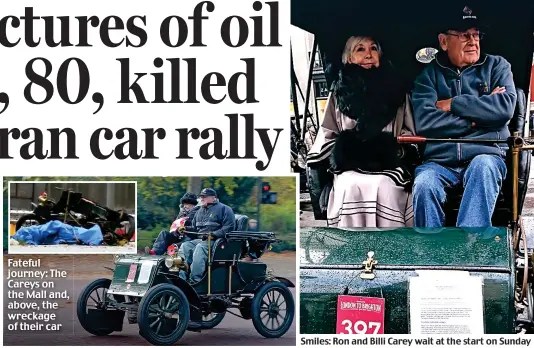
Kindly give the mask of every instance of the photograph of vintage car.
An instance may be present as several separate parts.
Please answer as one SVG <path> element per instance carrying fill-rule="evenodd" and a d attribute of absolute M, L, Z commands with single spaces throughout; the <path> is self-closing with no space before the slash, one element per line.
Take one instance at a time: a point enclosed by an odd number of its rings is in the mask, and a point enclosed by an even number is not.
<path fill-rule="evenodd" d="M 135 231 L 136 195 L 136 182 L 115 182 L 35 181 L 8 181 L 8 207 L 10 224 L 9 253 L 71 253 L 88 252 L 111 253 L 115 252 L 126 253 L 135 253 L 136 249 Z"/>
<path fill-rule="evenodd" d="M 300 295 L 300 334 L 509 334 L 534 332 L 534 298 L 532 292 L 534 256 L 534 195 L 530 161 L 534 149 L 532 95 L 534 2 L 515 0 L 504 3 L 453 0 L 438 6 L 430 1 L 387 2 L 296 0 L 292 2 L 291 30 L 292 168 L 301 178 L 299 253 Z"/>
<path fill-rule="evenodd" d="M 21 337 L 20 332 L 5 330 L 4 340 L 5 344 L 44 345 L 50 344 L 103 346 L 170 345 L 294 346 L 296 341 L 295 305 L 296 263 L 297 178 L 293 176 L 277 177 L 127 177 L 113 179 L 137 182 L 137 251 L 133 254 L 97 255 L 39 255 L 41 269 L 55 268 L 67 271 L 68 277 L 56 281 L 55 290 L 67 290 L 71 299 L 60 300 L 56 323 L 63 325 L 59 332 L 30 332 Z M 4 329 L 8 328 L 10 310 L 6 310 Z M 38 255 L 22 255 L 27 259 Z"/>
<path fill-rule="evenodd" d="M 89 333 L 99 336 L 122 330 L 124 318 L 127 313 L 129 323 L 138 325 L 140 335 L 152 344 L 159 345 L 175 344 L 184 334 L 187 329 L 200 331 L 214 328 L 222 321 L 229 309 L 236 309 L 244 320 L 251 320 L 258 333 L 267 338 L 278 338 L 285 334 L 293 323 L 295 308 L 293 296 L 288 287 L 296 287 L 290 280 L 271 273 L 260 259 L 262 255 L 276 240 L 275 234 L 270 232 L 246 232 L 247 216 L 239 216 L 236 221 L 236 228 L 215 241 L 210 249 L 212 234 L 208 232 L 207 272 L 198 282 L 187 281 L 178 276 L 181 271 L 188 272 L 190 268 L 184 259 L 178 255 L 174 245 L 170 246 L 166 254 L 160 256 L 150 255 L 142 257 L 117 256 L 112 280 L 98 279 L 88 285 L 78 299 L 77 313 L 80 323 Z M 251 255 L 255 255 L 252 261 L 244 260 Z"/>

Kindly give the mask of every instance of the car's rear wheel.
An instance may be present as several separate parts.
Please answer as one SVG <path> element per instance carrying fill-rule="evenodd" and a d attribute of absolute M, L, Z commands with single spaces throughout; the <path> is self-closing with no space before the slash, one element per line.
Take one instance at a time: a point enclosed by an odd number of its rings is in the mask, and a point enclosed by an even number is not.
<path fill-rule="evenodd" d="M 110 327 L 102 320 L 98 320 L 96 316 L 92 317 L 89 311 L 89 309 L 98 311 L 105 316 L 107 314 L 111 316 L 116 314 L 117 310 L 108 311 L 108 307 L 109 301 L 107 293 L 111 283 L 111 279 L 101 278 L 92 282 L 86 286 L 78 298 L 77 305 L 77 316 L 80 323 L 85 330 L 90 333 L 97 336 L 103 336 L 108 335 L 115 331 L 112 327 Z M 124 302 L 124 296 L 114 296 L 114 299 L 118 302 Z"/>
<path fill-rule="evenodd" d="M 267 338 L 277 338 L 282 336 L 288 331 L 292 324 L 294 317 L 295 306 L 292 293 L 286 285 L 277 281 L 266 283 L 259 289 L 252 299 L 251 310 L 253 324 L 258 333 Z"/>
<path fill-rule="evenodd" d="M 210 329 L 214 328 L 221 323 L 224 318 L 226 314 L 226 312 L 223 312 L 219 313 L 210 313 L 206 315 L 203 315 L 202 320 L 202 329 Z"/>
<path fill-rule="evenodd" d="M 190 316 L 189 302 L 182 290 L 175 286 L 167 283 L 168 284 L 159 284 L 150 289 L 145 295 L 140 303 L 138 313 L 138 324 L 141 336 L 153 345 L 171 345 L 177 342 L 184 334 L 189 324 Z"/>

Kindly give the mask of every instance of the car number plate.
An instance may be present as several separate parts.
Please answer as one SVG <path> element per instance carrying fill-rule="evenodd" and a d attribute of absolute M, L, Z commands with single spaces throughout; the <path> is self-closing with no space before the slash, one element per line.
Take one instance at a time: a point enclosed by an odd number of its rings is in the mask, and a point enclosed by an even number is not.
<path fill-rule="evenodd" d="M 341 295 L 338 296 L 337 311 L 336 334 L 384 334 L 385 303 L 385 298 L 365 297 Z"/>
<path fill-rule="evenodd" d="M 128 275 L 127 280 L 124 282 L 134 282 L 135 277 L 137 270 L 137 264 L 131 264 Z"/>

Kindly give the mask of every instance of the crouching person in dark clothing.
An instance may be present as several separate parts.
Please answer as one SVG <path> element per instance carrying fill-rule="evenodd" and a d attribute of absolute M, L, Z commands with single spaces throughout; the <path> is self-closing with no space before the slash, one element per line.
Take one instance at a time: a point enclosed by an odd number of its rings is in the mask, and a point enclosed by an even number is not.
<path fill-rule="evenodd" d="M 156 239 L 152 248 L 146 247 L 145 252 L 146 254 L 155 255 L 162 255 L 166 250 L 168 246 L 174 243 L 186 242 L 198 237 L 195 235 L 181 235 L 179 229 L 172 230 L 170 231 L 161 231 Z M 186 218 L 184 226 L 186 227 L 191 226 L 196 213 L 201 208 L 196 206 L 198 202 L 195 194 L 188 192 L 180 199 L 180 212 L 176 219 L 177 220 L 181 218 Z"/>

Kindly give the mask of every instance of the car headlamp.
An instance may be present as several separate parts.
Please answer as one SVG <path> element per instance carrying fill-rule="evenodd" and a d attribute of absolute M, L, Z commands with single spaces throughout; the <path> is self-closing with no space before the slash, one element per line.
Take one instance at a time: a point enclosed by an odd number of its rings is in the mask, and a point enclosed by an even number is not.
<path fill-rule="evenodd" d="M 122 255 L 118 254 L 116 254 L 113 256 L 113 260 L 114 264 L 117 264 L 120 259 L 121 259 Z"/>
<path fill-rule="evenodd" d="M 168 269 L 169 267 L 169 271 L 179 271 L 179 270 L 183 265 L 184 267 L 184 260 L 179 256 L 173 257 L 175 256 L 167 256 L 165 259 L 165 265 Z"/>
<path fill-rule="evenodd" d="M 174 258 L 171 256 L 169 256 L 165 258 L 165 265 L 167 268 L 171 268 L 174 264 Z"/>

